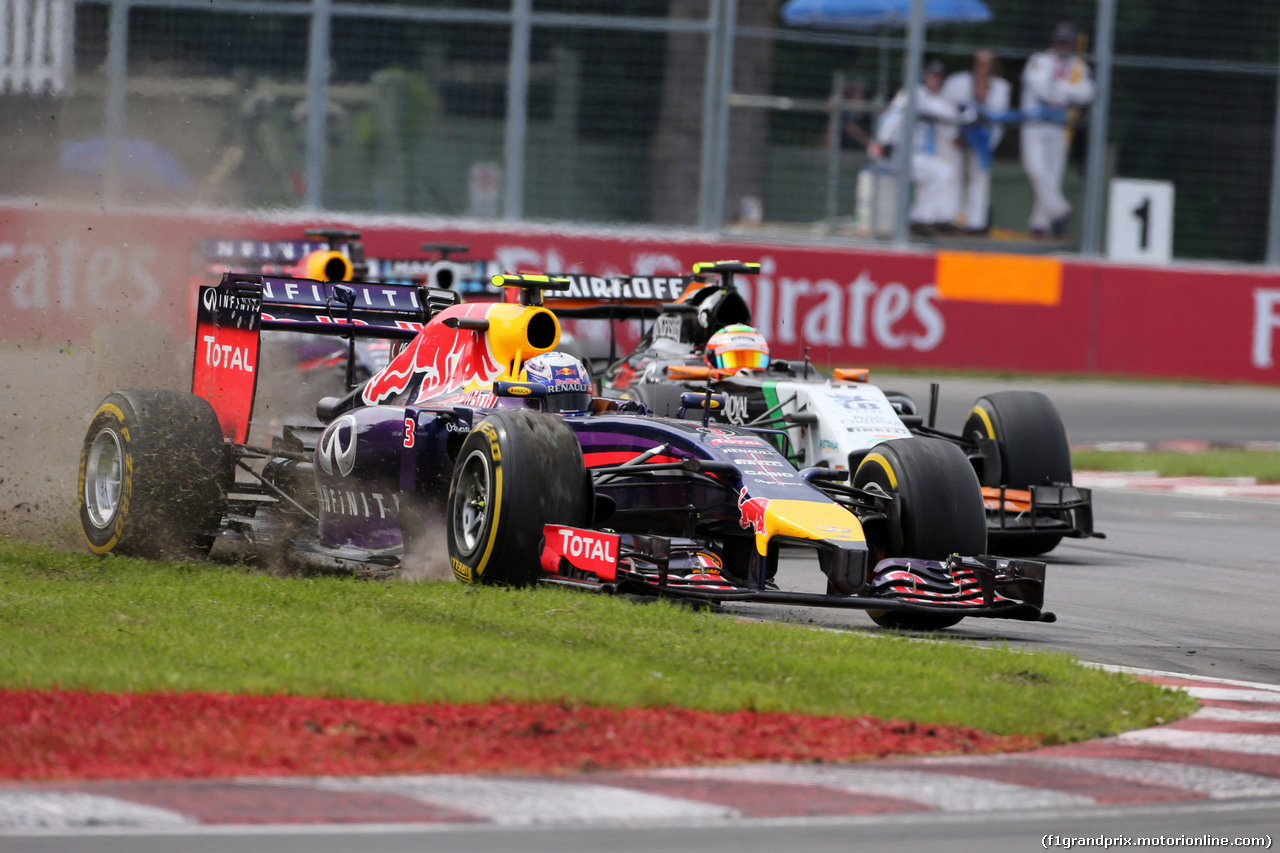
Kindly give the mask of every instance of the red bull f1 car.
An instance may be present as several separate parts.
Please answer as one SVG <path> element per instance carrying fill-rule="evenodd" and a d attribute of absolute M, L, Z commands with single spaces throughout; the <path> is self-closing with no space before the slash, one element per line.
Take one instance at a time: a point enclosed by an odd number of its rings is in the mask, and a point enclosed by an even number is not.
<path fill-rule="evenodd" d="M 584 365 L 559 351 L 560 321 L 543 303 L 543 294 L 575 286 L 573 281 L 540 275 L 496 276 L 495 283 L 519 293 L 519 302 L 461 304 L 456 292 L 415 285 L 327 281 L 229 271 L 217 285 L 200 286 L 192 392 L 124 390 L 107 396 L 91 416 L 79 467 L 79 514 L 88 546 L 98 554 L 204 557 L 218 541 L 275 551 L 306 563 L 383 574 L 413 571 L 426 561 L 445 556 L 454 577 L 466 583 L 551 583 L 589 590 L 688 599 L 710 604 L 747 601 L 864 609 L 881 625 L 917 629 L 945 628 L 969 616 L 1052 622 L 1043 607 L 1044 563 L 987 556 L 987 524 L 977 476 L 957 443 L 907 435 L 873 448 L 853 470 L 814 466 L 796 469 L 787 429 L 718 422 L 726 398 L 707 389 L 681 394 L 679 417 L 651 417 L 640 403 L 597 396 Z M 352 347 L 364 337 L 391 340 L 394 355 L 386 366 L 345 394 L 318 400 L 315 422 L 284 425 L 268 443 L 250 443 L 262 336 L 283 331 L 330 336 Z M 776 568 L 782 548 L 810 549 L 826 577 L 826 595 L 779 590 Z"/>

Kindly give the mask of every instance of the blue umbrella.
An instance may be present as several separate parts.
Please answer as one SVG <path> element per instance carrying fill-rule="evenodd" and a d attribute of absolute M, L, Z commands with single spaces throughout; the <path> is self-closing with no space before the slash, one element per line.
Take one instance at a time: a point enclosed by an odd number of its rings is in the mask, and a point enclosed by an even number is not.
<path fill-rule="evenodd" d="M 123 178 L 128 183 L 150 190 L 188 191 L 194 187 L 193 179 L 166 149 L 147 140 L 129 137 L 120 140 L 119 153 Z M 60 166 L 63 173 L 88 177 L 100 177 L 105 172 L 109 146 L 108 139 L 98 137 L 80 141 L 69 141 L 62 144 L 60 154 Z"/>
<path fill-rule="evenodd" d="M 910 0 L 789 0 L 782 8 L 781 15 L 787 25 L 853 29 L 906 25 L 910 17 Z M 992 16 L 988 7 L 980 0 L 925 0 L 925 18 L 928 23 L 979 23 L 991 20 Z"/>

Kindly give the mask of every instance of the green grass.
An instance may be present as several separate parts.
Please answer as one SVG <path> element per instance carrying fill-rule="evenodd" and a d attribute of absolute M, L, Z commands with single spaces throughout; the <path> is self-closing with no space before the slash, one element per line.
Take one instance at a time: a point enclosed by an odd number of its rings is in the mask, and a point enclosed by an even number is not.
<path fill-rule="evenodd" d="M 1073 451 L 1072 456 L 1074 470 L 1151 471 L 1167 476 L 1252 477 L 1263 483 L 1280 482 L 1280 452 L 1255 450 L 1217 448 L 1195 453 L 1177 452 Z"/>
<path fill-rule="evenodd" d="M 372 582 L 340 577 L 280 578 L 233 565 L 160 563 L 59 552 L 28 544 L 0 542 L 0 686 L 130 691 L 164 690 L 281 693 L 394 701 L 481 702 L 497 698 L 615 706 L 675 706 L 716 710 L 749 709 L 876 717 L 968 725 L 1003 734 L 1037 734 L 1055 742 L 1103 735 L 1183 716 L 1195 706 L 1185 695 L 1078 665 L 1064 655 L 985 650 L 958 641 L 926 642 L 896 635 L 809 630 L 794 625 L 745 622 L 663 603 L 641 606 L 628 601 L 548 588 L 515 590 L 436 583 Z"/>

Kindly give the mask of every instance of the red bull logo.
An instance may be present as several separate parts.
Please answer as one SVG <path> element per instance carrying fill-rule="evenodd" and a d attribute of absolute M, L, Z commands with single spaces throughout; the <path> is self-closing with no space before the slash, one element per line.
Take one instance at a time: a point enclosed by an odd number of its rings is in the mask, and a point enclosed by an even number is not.
<path fill-rule="evenodd" d="M 416 399 L 420 401 L 460 387 L 471 381 L 489 382 L 501 375 L 503 370 L 489 351 L 487 340 L 470 332 L 450 329 L 442 325 L 431 324 L 423 330 L 399 356 L 368 381 L 363 392 L 364 402 L 375 405 L 407 389 L 415 375 L 422 375 L 422 384 Z"/>
<path fill-rule="evenodd" d="M 768 506 L 770 502 L 768 498 L 749 498 L 745 487 L 740 492 L 738 503 L 738 507 L 740 511 L 740 526 L 746 529 L 750 529 L 758 535 L 767 535 L 766 526 L 766 515 Z"/>
<path fill-rule="evenodd" d="M 565 366 L 554 369 L 555 377 L 563 377 L 576 378 L 578 374 L 577 368 L 570 366 Z"/>

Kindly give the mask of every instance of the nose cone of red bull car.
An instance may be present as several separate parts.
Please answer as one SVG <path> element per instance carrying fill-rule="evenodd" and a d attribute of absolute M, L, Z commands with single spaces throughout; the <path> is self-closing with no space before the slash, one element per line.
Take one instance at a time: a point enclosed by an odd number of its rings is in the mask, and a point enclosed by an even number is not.
<path fill-rule="evenodd" d="M 744 488 L 739 497 L 740 525 L 754 533 L 757 553 L 765 556 L 773 544 L 817 547 L 825 571 L 842 587 L 861 587 L 866 571 L 868 554 L 865 535 L 859 520 L 848 510 L 828 500 L 776 499 L 749 496 Z"/>

